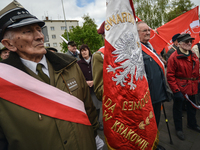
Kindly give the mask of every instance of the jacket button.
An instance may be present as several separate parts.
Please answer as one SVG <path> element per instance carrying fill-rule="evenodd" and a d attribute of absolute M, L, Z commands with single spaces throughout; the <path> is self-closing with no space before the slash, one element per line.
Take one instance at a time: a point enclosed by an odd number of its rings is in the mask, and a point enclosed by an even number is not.
<path fill-rule="evenodd" d="M 67 144 L 67 140 L 63 142 L 65 143 L 63 144 Z"/>

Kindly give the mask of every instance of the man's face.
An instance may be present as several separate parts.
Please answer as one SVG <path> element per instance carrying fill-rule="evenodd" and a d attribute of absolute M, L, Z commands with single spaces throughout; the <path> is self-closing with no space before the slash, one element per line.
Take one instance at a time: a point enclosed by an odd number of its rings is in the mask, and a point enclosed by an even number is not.
<path fill-rule="evenodd" d="M 72 52 L 73 53 L 75 53 L 77 48 L 76 46 L 68 45 L 68 50 Z"/>
<path fill-rule="evenodd" d="M 8 50 L 4 50 L 2 51 L 0 56 L 3 60 L 8 58 L 9 56 L 10 51 Z"/>
<path fill-rule="evenodd" d="M 191 50 L 192 46 L 193 40 L 189 39 L 191 40 L 187 40 L 183 42 L 181 42 L 179 43 L 179 47 L 186 51 L 187 51 Z"/>
<path fill-rule="evenodd" d="M 12 43 L 15 48 L 15 50 L 21 58 L 28 60 L 35 61 L 35 62 L 39 61 L 40 61 L 44 54 L 46 54 L 46 51 L 44 47 L 44 36 L 41 30 L 41 27 L 36 24 L 32 24 L 32 25 L 22 27 L 15 30 L 14 31 L 14 36 L 11 40 Z M 36 60 L 37 58 L 37 61 Z"/>
<path fill-rule="evenodd" d="M 140 23 L 142 24 L 138 24 L 138 29 L 139 37 L 141 42 L 146 44 L 149 40 L 150 38 L 150 30 L 149 26 L 145 23 Z"/>

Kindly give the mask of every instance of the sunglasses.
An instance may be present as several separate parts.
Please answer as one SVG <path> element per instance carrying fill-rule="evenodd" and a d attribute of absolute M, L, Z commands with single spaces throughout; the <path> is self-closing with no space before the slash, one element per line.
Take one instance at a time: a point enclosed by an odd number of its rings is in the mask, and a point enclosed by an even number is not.
<path fill-rule="evenodd" d="M 183 42 L 187 44 L 190 42 L 191 44 L 195 41 L 191 40 L 187 40 Z"/>

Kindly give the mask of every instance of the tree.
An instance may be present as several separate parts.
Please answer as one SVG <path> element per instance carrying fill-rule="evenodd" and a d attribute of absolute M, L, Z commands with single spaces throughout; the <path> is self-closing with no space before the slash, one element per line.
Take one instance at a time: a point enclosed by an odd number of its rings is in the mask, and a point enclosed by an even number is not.
<path fill-rule="evenodd" d="M 194 3 L 193 3 L 189 0 L 172 0 L 172 3 L 171 4 L 169 13 L 167 13 L 167 17 L 166 22 L 168 22 L 173 19 L 192 9 L 194 7 Z"/>
<path fill-rule="evenodd" d="M 134 5 L 136 14 L 139 18 L 145 22 L 152 28 L 156 28 L 162 25 L 163 24 L 167 14 L 166 11 L 166 10 L 169 0 L 133 0 Z"/>
<path fill-rule="evenodd" d="M 92 53 L 96 51 L 102 46 L 103 46 L 103 40 L 101 36 L 97 32 L 97 25 L 95 24 L 95 20 L 90 18 L 89 15 L 85 15 L 82 17 L 84 20 L 83 25 L 82 27 L 78 26 L 75 26 L 77 27 L 71 29 L 69 33 L 69 37 L 70 41 L 75 41 L 77 43 L 78 47 L 82 45 L 83 44 L 87 44 L 90 49 L 92 52 Z M 67 44 L 64 42 L 61 43 L 62 51 L 62 52 L 66 52 L 67 50 Z M 65 32 L 62 36 L 67 39 L 67 33 Z"/>
<path fill-rule="evenodd" d="M 148 24 L 153 29 L 158 27 L 166 23 L 180 15 L 188 11 L 194 7 L 194 4 L 189 0 L 133 0 L 134 5 L 136 14 L 139 18 Z"/>

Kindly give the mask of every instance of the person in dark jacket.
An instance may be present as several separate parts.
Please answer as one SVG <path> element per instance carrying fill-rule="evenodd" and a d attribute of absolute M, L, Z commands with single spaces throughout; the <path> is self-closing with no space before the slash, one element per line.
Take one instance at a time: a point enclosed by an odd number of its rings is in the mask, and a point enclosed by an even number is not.
<path fill-rule="evenodd" d="M 84 44 L 80 46 L 80 58 L 81 60 L 77 62 L 79 65 L 85 77 L 87 83 L 90 89 L 90 93 L 94 104 L 96 108 L 98 116 L 99 118 L 100 113 L 100 109 L 102 105 L 102 102 L 98 100 L 94 92 L 93 85 L 92 69 L 91 62 L 92 58 L 92 54 L 89 48 L 86 44 Z M 99 129 L 102 130 L 103 130 L 103 125 L 100 124 Z"/>
<path fill-rule="evenodd" d="M 161 112 L 161 103 L 165 101 L 168 97 L 167 96 L 165 78 L 164 73 L 160 67 L 152 57 L 143 51 L 142 51 L 145 69 L 149 86 L 150 93 L 156 121 L 158 127 L 159 125 L 160 118 Z M 153 53 L 154 53 L 159 57 L 155 50 L 153 49 L 152 45 L 148 42 L 150 38 L 150 29 L 146 23 L 142 22 L 138 22 L 137 25 L 138 32 L 140 40 L 140 42 L 150 49 Z M 157 150 L 165 150 L 165 148 L 160 145 L 158 145 Z"/>
<path fill-rule="evenodd" d="M 176 34 L 172 37 L 173 46 L 172 44 L 172 46 L 168 51 L 166 55 L 166 62 L 168 60 L 170 56 L 178 47 L 177 48 L 178 44 L 177 37 L 181 34 L 178 33 Z"/>
<path fill-rule="evenodd" d="M 179 35 L 177 39 L 179 43 L 179 48 L 172 54 L 168 60 L 167 69 L 167 80 L 170 87 L 174 95 L 173 112 L 173 116 L 176 132 L 177 135 L 179 139 L 184 140 L 185 140 L 185 136 L 183 132 L 182 123 L 182 106 L 185 99 L 184 95 L 188 94 L 190 100 L 195 103 L 195 95 L 197 94 L 198 90 L 199 68 L 199 60 L 195 53 L 191 51 L 192 41 L 193 43 L 194 38 L 193 38 L 188 34 L 184 33 L 184 34 Z M 186 100 L 187 122 L 187 127 L 194 130 L 198 132 L 200 132 L 200 128 L 197 124 L 196 117 L 196 110 L 189 101 Z"/>

